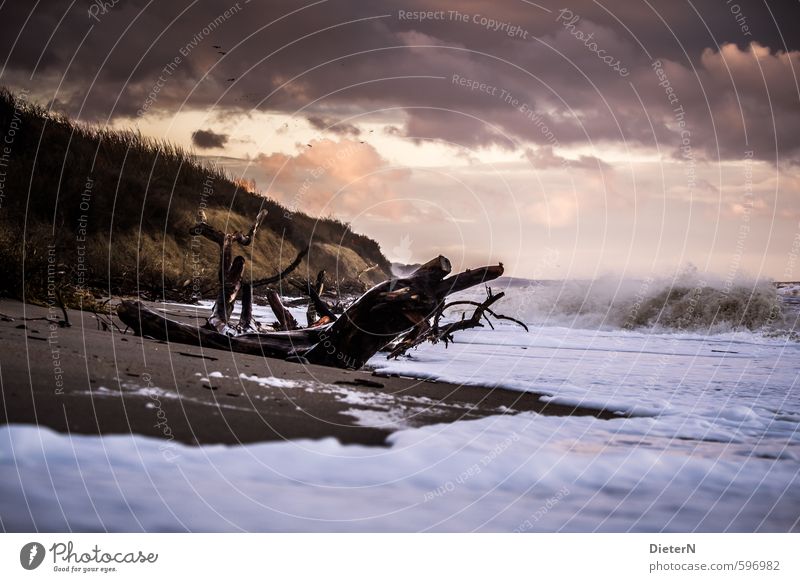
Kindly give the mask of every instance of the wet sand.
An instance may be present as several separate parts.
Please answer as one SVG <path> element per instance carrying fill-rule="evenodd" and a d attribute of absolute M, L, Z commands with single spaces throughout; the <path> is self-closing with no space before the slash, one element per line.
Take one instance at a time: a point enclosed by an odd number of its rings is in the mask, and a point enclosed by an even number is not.
<path fill-rule="evenodd" d="M 152 340 L 100 329 L 94 314 L 68 310 L 71 327 L 58 327 L 36 317 L 61 317 L 61 313 L 11 300 L 0 300 L 0 422 L 40 424 L 61 432 L 88 434 L 140 434 L 192 444 L 233 444 L 275 440 L 337 438 L 340 442 L 385 446 L 387 437 L 397 429 L 440 423 L 460 422 L 492 415 L 529 411 L 555 415 L 590 415 L 606 419 L 621 417 L 611 411 L 546 403 L 540 395 L 487 387 L 465 386 L 400 377 L 378 376 L 369 371 L 348 371 Z M 149 304 L 182 321 L 195 321 L 204 313 L 173 305 Z"/>

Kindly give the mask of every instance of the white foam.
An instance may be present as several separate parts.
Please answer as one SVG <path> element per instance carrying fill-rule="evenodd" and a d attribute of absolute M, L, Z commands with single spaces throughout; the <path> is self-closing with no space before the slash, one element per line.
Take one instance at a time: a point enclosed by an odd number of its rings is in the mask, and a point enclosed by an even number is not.
<path fill-rule="evenodd" d="M 301 387 L 305 385 L 303 382 L 279 378 L 273 376 L 261 377 L 254 374 L 252 375 L 248 375 L 244 373 L 239 374 L 240 379 L 256 383 L 262 386 L 266 386 L 278 388 L 294 388 Z"/>
<path fill-rule="evenodd" d="M 654 419 L 632 419 L 610 422 L 578 417 L 546 417 L 522 414 L 395 432 L 389 449 L 341 445 L 332 440 L 267 443 L 233 447 L 219 446 L 191 447 L 141 436 L 69 436 L 31 426 L 0 427 L 0 468 L 7 477 L 0 482 L 0 506 L 5 528 L 62 531 L 68 528 L 80 530 L 305 531 L 426 530 L 449 531 L 631 531 L 786 530 L 796 526 L 800 497 L 796 448 L 777 460 L 746 454 L 740 445 L 706 443 L 701 451 L 695 444 L 658 438 L 631 439 L 624 428 L 641 435 L 640 423 L 652 423 Z"/>

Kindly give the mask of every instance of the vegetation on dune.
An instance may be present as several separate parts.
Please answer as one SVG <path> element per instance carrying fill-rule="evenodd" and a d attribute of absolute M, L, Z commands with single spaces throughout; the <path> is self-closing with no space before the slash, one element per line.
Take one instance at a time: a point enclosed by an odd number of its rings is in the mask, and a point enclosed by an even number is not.
<path fill-rule="evenodd" d="M 274 200 L 241 187 L 241 182 L 169 142 L 152 139 L 132 131 L 118 131 L 77 123 L 0 89 L 0 245 L 0 254 L 7 276 L 0 279 L 0 294 L 41 300 L 56 278 L 58 286 L 73 292 L 88 289 L 114 294 L 144 293 L 153 297 L 186 298 L 214 287 L 218 258 L 215 246 L 190 234 L 200 210 L 224 230 L 246 229 L 261 208 L 270 212 L 254 246 L 248 248 L 247 264 L 253 278 L 269 276 L 294 257 L 298 250 L 311 242 L 311 252 L 296 273 L 312 278 L 320 268 L 350 283 L 370 265 L 379 265 L 362 276 L 367 284 L 386 278 L 391 268 L 376 242 L 351 230 L 349 224 L 332 218 L 316 219 L 299 212 L 290 212 Z"/>

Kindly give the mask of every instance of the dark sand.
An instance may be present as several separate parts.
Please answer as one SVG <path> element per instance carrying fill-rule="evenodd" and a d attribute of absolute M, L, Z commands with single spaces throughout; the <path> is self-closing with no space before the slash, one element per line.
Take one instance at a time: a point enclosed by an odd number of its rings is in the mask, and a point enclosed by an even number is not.
<path fill-rule="evenodd" d="M 94 314 L 69 311 L 71 328 L 52 327 L 47 321 L 22 318 L 61 317 L 60 311 L 0 299 L 0 390 L 0 421 L 7 423 L 34 423 L 63 432 L 90 434 L 135 433 L 193 444 L 221 443 L 230 444 L 275 440 L 335 438 L 344 443 L 385 445 L 387 436 L 401 428 L 470 420 L 496 414 L 514 414 L 525 411 L 557 415 L 591 415 L 606 419 L 621 417 L 610 411 L 545 403 L 538 394 L 374 375 L 369 371 L 348 371 L 176 344 L 171 344 L 100 329 Z M 294 381 L 294 386 L 267 386 L 238 377 L 242 374 Z M 201 314 L 184 308 L 154 304 L 154 308 L 167 308 L 174 318 L 189 322 Z M 225 376 L 208 378 L 213 371 Z"/>

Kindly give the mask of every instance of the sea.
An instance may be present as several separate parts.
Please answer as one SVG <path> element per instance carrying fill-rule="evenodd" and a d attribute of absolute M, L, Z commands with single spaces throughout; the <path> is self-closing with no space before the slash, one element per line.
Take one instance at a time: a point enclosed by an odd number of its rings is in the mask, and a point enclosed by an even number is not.
<path fill-rule="evenodd" d="M 135 435 L 91 436 L 60 434 L 44 427 L 13 425 L 0 427 L 0 504 L 3 527 L 90 531 L 215 531 L 750 532 L 800 530 L 800 350 L 797 325 L 800 308 L 800 283 L 708 281 L 690 270 L 669 278 L 540 281 L 505 278 L 464 293 L 458 298 L 482 302 L 489 292 L 505 294 L 492 309 L 517 321 L 490 318 L 481 327 L 457 333 L 451 343 L 425 344 L 394 360 L 378 353 L 368 364 L 376 372 L 536 393 L 553 402 L 611 410 L 618 418 L 603 420 L 590 416 L 557 416 L 501 411 L 487 418 L 414 428 L 396 409 L 370 415 L 361 422 L 396 428 L 386 448 L 342 444 L 333 439 L 265 443 L 236 446 L 180 446 L 180 463 L 164 458 L 157 439 Z M 453 322 L 472 310 L 459 305 L 448 312 Z M 261 307 L 255 316 L 266 322 L 272 316 Z M 297 308 L 297 321 L 305 321 L 303 308 Z"/>

